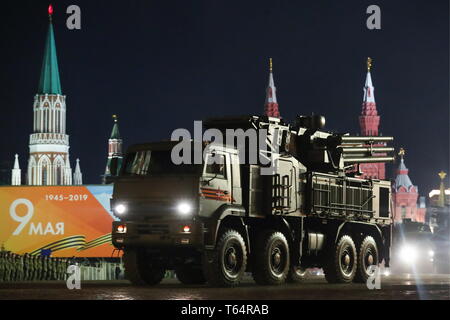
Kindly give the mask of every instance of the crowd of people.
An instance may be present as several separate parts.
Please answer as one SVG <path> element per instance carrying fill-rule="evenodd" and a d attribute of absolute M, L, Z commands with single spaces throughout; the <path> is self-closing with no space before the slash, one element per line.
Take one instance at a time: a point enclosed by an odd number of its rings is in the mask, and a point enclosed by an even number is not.
<path fill-rule="evenodd" d="M 66 274 L 68 266 L 70 265 L 69 259 L 59 258 L 52 258 L 47 256 L 26 254 L 20 255 L 7 251 L 0 251 L 0 282 L 34 281 L 61 280 L 65 280 L 67 276 Z"/>

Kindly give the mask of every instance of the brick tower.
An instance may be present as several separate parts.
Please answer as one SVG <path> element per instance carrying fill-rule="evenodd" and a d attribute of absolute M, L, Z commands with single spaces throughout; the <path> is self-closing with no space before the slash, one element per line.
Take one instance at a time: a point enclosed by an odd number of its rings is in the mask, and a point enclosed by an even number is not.
<path fill-rule="evenodd" d="M 379 134 L 380 116 L 378 115 L 374 93 L 375 89 L 372 83 L 371 73 L 372 63 L 372 59 L 368 57 L 367 64 L 367 74 L 364 89 L 364 95 L 363 99 L 362 112 L 359 118 L 360 127 L 362 136 L 378 136 Z M 362 177 L 376 179 L 385 179 L 385 164 L 383 163 L 360 164 L 360 170 L 363 174 Z M 373 145 L 376 146 L 384 146 L 384 144 Z"/>
<path fill-rule="evenodd" d="M 271 117 L 280 118 L 279 108 L 276 95 L 276 88 L 274 83 L 273 72 L 273 65 L 272 58 L 270 58 L 270 69 L 269 82 L 267 90 L 265 105 L 265 115 Z"/>
<path fill-rule="evenodd" d="M 413 185 L 408 175 L 409 171 L 404 162 L 405 150 L 402 148 L 398 154 L 401 158 L 393 188 L 392 199 L 394 207 L 394 216 L 395 222 L 402 222 L 403 219 L 411 219 L 412 221 L 425 223 L 426 208 L 422 205 L 418 207 L 417 203 L 419 195 L 417 186 Z"/>

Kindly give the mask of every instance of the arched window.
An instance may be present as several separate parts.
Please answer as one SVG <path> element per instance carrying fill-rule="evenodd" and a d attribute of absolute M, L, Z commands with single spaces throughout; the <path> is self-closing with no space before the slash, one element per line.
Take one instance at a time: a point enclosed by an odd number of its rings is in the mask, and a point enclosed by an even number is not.
<path fill-rule="evenodd" d="M 57 117 L 56 128 L 57 126 L 56 131 L 57 133 L 61 133 L 60 130 L 60 119 L 61 119 L 60 115 L 60 111 L 59 109 L 55 112 L 57 112 Z"/>
<path fill-rule="evenodd" d="M 48 184 L 48 180 L 47 176 L 48 172 L 47 168 L 47 164 L 45 163 L 42 169 L 42 185 L 46 186 Z"/>
<path fill-rule="evenodd" d="M 57 165 L 56 172 L 56 183 L 57 185 L 61 185 L 63 184 L 62 181 L 62 167 L 59 162 Z"/>
<path fill-rule="evenodd" d="M 404 219 L 406 218 L 406 208 L 405 206 L 401 206 L 401 218 Z"/>

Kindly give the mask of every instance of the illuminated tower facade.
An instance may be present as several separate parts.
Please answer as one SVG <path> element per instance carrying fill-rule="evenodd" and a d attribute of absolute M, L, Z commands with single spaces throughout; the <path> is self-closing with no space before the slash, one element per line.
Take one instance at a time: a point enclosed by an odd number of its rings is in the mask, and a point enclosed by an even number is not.
<path fill-rule="evenodd" d="M 362 136 L 378 136 L 379 134 L 380 116 L 378 115 L 374 92 L 375 90 L 372 81 L 371 73 L 372 63 L 372 59 L 368 57 L 367 64 L 367 71 L 366 80 L 364 88 L 364 92 L 362 110 L 359 120 L 360 127 Z M 369 163 L 360 165 L 360 170 L 363 174 L 362 177 L 376 179 L 385 179 L 385 163 Z M 383 144 L 373 145 L 376 146 L 384 146 Z M 379 156 L 383 156 L 382 154 L 378 154 Z"/>
<path fill-rule="evenodd" d="M 114 179 L 119 173 L 123 161 L 122 140 L 120 135 L 118 122 L 118 118 L 115 114 L 113 117 L 114 123 L 112 131 L 111 136 L 108 143 L 108 158 L 104 176 L 103 180 L 103 184 L 112 183 Z"/>
<path fill-rule="evenodd" d="M 393 187 L 392 199 L 394 206 L 394 216 L 395 222 L 402 222 L 402 220 L 407 219 L 417 222 L 425 223 L 426 208 L 423 202 L 418 206 L 417 202 L 419 197 L 418 187 L 413 184 L 409 176 L 409 171 L 405 165 L 404 158 L 405 154 L 405 150 L 402 148 L 399 153 L 401 160 L 397 171 L 397 175 Z"/>
<path fill-rule="evenodd" d="M 66 96 L 62 94 L 59 73 L 55 40 L 52 21 L 53 9 L 50 5 L 48 12 L 50 21 L 48 30 L 38 91 L 34 99 L 33 113 L 34 117 L 33 126 L 33 132 L 30 136 L 29 148 L 30 152 L 28 164 L 27 177 L 27 185 L 72 185 L 72 170 L 70 165 L 69 152 L 69 137 L 66 133 Z"/>

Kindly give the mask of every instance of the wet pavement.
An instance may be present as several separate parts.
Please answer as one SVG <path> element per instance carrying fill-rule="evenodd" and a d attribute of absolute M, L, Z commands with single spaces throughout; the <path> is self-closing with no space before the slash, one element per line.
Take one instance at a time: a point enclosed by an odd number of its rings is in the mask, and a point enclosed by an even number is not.
<path fill-rule="evenodd" d="M 205 285 L 199 286 L 191 286 L 183 285 L 175 279 L 166 279 L 160 285 L 153 287 L 135 287 L 126 281 L 82 281 L 80 290 L 68 290 L 64 282 L 0 283 L 0 300 L 50 300 L 57 299 L 80 300 L 309 300 L 330 299 L 385 300 L 398 299 L 404 300 L 429 299 L 450 300 L 450 275 L 426 275 L 416 276 L 405 274 L 396 276 L 382 277 L 380 283 L 381 289 L 369 290 L 365 284 L 328 284 L 322 276 L 312 276 L 300 284 L 288 284 L 281 286 L 258 286 L 249 277 L 238 288 L 212 288 Z"/>

